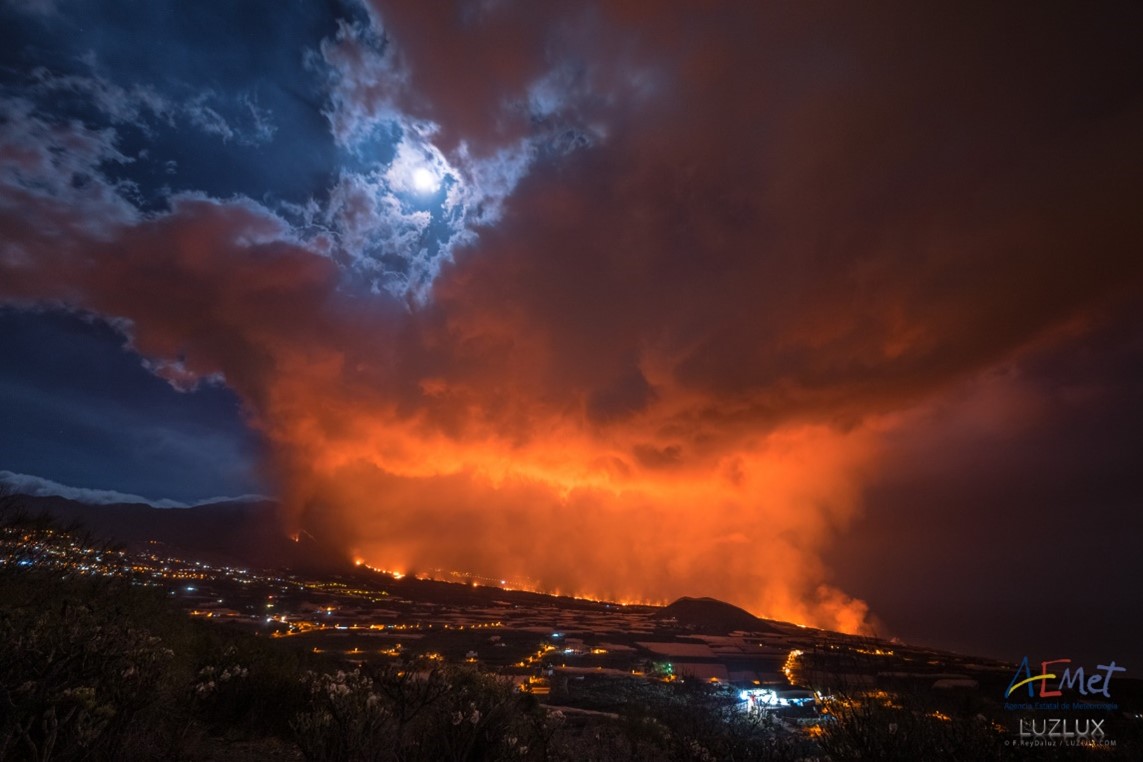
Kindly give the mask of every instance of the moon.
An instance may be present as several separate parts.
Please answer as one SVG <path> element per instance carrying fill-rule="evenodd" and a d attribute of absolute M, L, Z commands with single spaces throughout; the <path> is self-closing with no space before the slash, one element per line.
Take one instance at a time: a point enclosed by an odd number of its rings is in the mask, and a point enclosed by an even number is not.
<path fill-rule="evenodd" d="M 437 191 L 440 184 L 440 180 L 436 174 L 431 170 L 422 166 L 415 169 L 412 174 L 412 183 L 414 188 L 419 192 L 425 194 L 433 193 Z"/>

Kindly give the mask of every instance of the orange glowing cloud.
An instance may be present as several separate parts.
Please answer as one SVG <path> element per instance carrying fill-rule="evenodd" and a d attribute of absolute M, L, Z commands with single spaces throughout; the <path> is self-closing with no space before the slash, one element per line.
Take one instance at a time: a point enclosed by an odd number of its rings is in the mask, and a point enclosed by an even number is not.
<path fill-rule="evenodd" d="M 66 251 L 45 256 L 77 277 L 62 282 L 37 268 L 15 273 L 10 292 L 75 298 L 79 286 L 85 308 L 132 316 L 137 350 L 154 358 L 182 358 L 187 373 L 221 373 L 248 403 L 251 419 L 275 445 L 275 470 L 296 517 L 337 536 L 348 557 L 395 571 L 465 571 L 491 578 L 525 580 L 538 589 L 611 599 L 665 601 L 683 594 L 718 594 L 767 615 L 836 628 L 858 629 L 866 623 L 863 605 L 828 587 L 820 553 L 856 514 L 862 470 L 872 466 L 872 441 L 866 432 L 801 423 L 770 430 L 699 422 L 715 402 L 705 394 L 678 388 L 648 354 L 648 373 L 657 386 L 655 407 L 603 419 L 588 414 L 588 394 L 573 387 L 548 400 L 539 388 L 547 372 L 536 334 L 505 350 L 494 327 L 475 321 L 464 330 L 434 334 L 415 322 L 432 314 L 403 316 L 386 303 L 333 301 L 336 280 L 328 263 L 302 248 L 273 240 L 275 220 L 248 208 L 187 199 L 168 217 L 123 231 L 90 271 Z M 520 372 L 501 376 L 479 366 L 419 378 L 402 376 L 426 347 L 447 348 L 451 360 L 464 368 L 467 347 L 445 347 L 459 335 Z M 418 341 L 401 350 L 402 330 Z"/>
<path fill-rule="evenodd" d="M 872 466 L 870 436 L 861 432 L 842 434 L 823 427 L 805 427 L 774 433 L 702 465 L 659 474 L 637 465 L 618 448 L 610 455 L 581 436 L 578 442 L 566 431 L 541 432 L 525 448 L 502 442 L 426 442 L 414 434 L 403 436 L 395 422 L 373 421 L 379 427 L 371 439 L 321 440 L 299 455 L 313 466 L 293 493 L 336 513 L 351 545 L 369 565 L 406 572 L 463 571 L 489 578 L 530 581 L 533 588 L 612 600 L 667 601 L 682 594 L 716 594 L 769 616 L 854 632 L 867 625 L 864 606 L 829 587 L 820 554 L 856 514 L 861 471 Z"/>
<path fill-rule="evenodd" d="M 776 6 L 704 11 L 636 3 L 564 17 L 545 8 L 509 18 L 494 3 L 462 18 L 424 4 L 378 4 L 416 91 L 401 96 L 441 122 L 442 152 L 457 163 L 540 129 L 582 137 L 587 147 L 563 155 L 549 142 L 506 195 L 501 218 L 482 217 L 419 299 L 380 294 L 319 235 L 310 238 L 255 202 L 176 195 L 168 213 L 111 215 L 49 202 L 21 187 L 0 206 L 0 297 L 19 303 L 53 301 L 131 320 L 135 350 L 192 377 L 220 373 L 273 446 L 267 465 L 297 525 L 336 539 L 348 559 L 402 572 L 462 571 L 554 591 L 614 599 L 665 601 L 685 594 L 719 596 L 763 615 L 853 632 L 871 627 L 872 615 L 829 571 L 830 550 L 861 515 L 864 487 L 885 470 L 884 435 L 965 380 L 1003 363 L 1101 306 L 1139 294 L 1143 273 L 1136 168 L 1143 109 L 1126 106 L 1093 123 L 1044 120 L 1062 88 L 1086 94 L 1100 64 L 1082 76 L 1052 56 L 1045 74 L 1025 67 L 1006 40 L 977 39 L 990 26 L 967 17 L 959 24 L 905 7 L 885 29 L 857 12 Z M 387 86 L 342 93 L 366 122 L 391 105 Z M 1067 50 L 1071 24 L 1060 24 L 1049 50 Z"/>

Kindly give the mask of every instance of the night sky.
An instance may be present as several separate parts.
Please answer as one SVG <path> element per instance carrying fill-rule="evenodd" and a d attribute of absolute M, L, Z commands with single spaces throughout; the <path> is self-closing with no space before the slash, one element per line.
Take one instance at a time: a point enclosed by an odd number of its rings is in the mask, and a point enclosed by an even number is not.
<path fill-rule="evenodd" d="M 1143 398 L 1143 7 L 1136 3 L 923 3 L 457 2 L 85 2 L 22 0 L 0 8 L 0 480 L 103 502 L 134 494 L 168 507 L 251 493 L 278 496 L 292 522 L 335 538 L 346 555 L 395 571 L 462 570 L 546 590 L 641 602 L 713 595 L 767 616 L 1000 657 L 1108 659 L 1141 671 Z"/>

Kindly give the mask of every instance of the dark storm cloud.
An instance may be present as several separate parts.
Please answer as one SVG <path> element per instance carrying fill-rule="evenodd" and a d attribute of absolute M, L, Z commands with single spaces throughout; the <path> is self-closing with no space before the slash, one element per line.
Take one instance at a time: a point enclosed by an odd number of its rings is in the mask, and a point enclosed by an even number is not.
<path fill-rule="evenodd" d="M 429 117 L 443 126 L 452 146 L 462 139 L 486 149 L 521 136 L 520 123 L 527 113 L 512 113 L 513 101 L 523 97 L 528 86 L 544 73 L 546 40 L 560 14 L 552 7 L 539 4 L 521 4 L 513 7 L 491 3 L 472 3 L 458 5 L 392 4 L 374 4 L 384 28 L 391 30 L 398 54 L 408 68 L 411 87 L 408 96 L 416 107 L 424 109 Z"/>
<path fill-rule="evenodd" d="M 667 83 L 651 104 L 613 105 L 608 139 L 568 166 L 539 168 L 512 200 L 511 214 L 456 271 L 466 278 L 458 309 L 502 309 L 505 292 L 557 353 L 553 375 L 598 394 L 633 352 L 658 358 L 681 387 L 718 394 L 765 417 L 861 414 L 932 390 L 959 374 L 986 366 L 1053 325 L 1139 281 L 1139 258 L 1132 255 L 1143 231 L 1134 210 L 1142 117 L 1137 90 L 1107 84 L 1128 82 L 1139 69 L 1127 34 L 1090 16 L 998 14 L 1000 30 L 1023 31 L 1015 43 L 977 18 L 904 11 L 880 19 L 860 13 L 718 10 L 683 26 L 674 14 L 598 34 L 652 39 L 638 62 Z M 512 45 L 515 26 L 483 35 L 461 14 L 441 27 L 478 46 Z M 453 104 L 449 84 L 426 88 L 441 109 L 455 108 L 458 132 L 481 116 L 465 117 L 470 92 Z M 449 37 L 435 45 L 429 72 L 444 71 L 468 48 Z M 505 103 L 523 87 L 507 75 L 499 90 L 491 77 L 480 92 L 488 103 Z M 523 62 L 499 64 L 523 77 L 546 60 L 539 54 Z M 408 51 L 414 81 L 421 60 Z M 550 30 L 527 26 L 535 38 Z"/>
<path fill-rule="evenodd" d="M 1143 530 L 1137 472 L 1143 441 L 1143 328 L 1135 307 L 1120 305 L 1117 311 L 1096 316 L 1091 326 L 1034 349 L 960 389 L 895 431 L 887 441 L 893 466 L 870 484 L 867 516 L 832 558 L 834 570 L 850 581 L 849 591 L 867 598 L 895 633 L 908 640 L 935 642 L 1015 660 L 1027 653 L 1067 653 L 1075 658 L 1141 660 L 1138 641 L 1139 613 L 1126 580 L 1136 579 L 1141 568 L 1135 543 Z"/>
<path fill-rule="evenodd" d="M 637 367 L 632 369 L 616 378 L 611 384 L 595 390 L 588 396 L 585 412 L 588 418 L 598 423 L 604 423 L 611 420 L 620 419 L 639 412 L 654 400 L 655 393 Z"/>
<path fill-rule="evenodd" d="M 425 114 L 439 126 L 438 142 L 449 150 L 461 146 L 481 156 L 493 153 L 500 147 L 523 138 L 540 138 L 534 146 L 540 155 L 560 154 L 595 143 L 623 109 L 638 105 L 660 85 L 656 68 L 662 61 L 653 59 L 648 70 L 645 18 L 609 14 L 609 8 L 585 3 L 573 9 L 544 4 L 485 2 L 444 5 L 387 3 L 379 1 L 369 2 L 380 25 L 389 33 L 395 56 L 407 73 L 409 87 L 397 94 L 395 100 L 410 111 Z M 651 51 L 653 58 L 666 51 Z"/>

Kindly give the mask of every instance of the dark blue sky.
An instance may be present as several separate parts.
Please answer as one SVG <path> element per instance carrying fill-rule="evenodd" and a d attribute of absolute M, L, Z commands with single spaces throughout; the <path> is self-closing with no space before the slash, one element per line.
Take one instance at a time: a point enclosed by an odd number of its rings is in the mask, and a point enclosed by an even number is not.
<path fill-rule="evenodd" d="M 265 493 L 268 489 L 257 470 L 265 448 L 259 437 L 245 426 L 238 398 L 221 383 L 203 382 L 193 391 L 182 393 L 144 368 L 141 357 L 129 348 L 124 334 L 98 317 L 55 310 L 31 311 L 0 309 L 0 416 L 4 423 L 4 436 L 0 440 L 0 469 L 39 476 L 70 486 L 118 491 L 153 498 L 193 502 L 213 497 Z"/>

